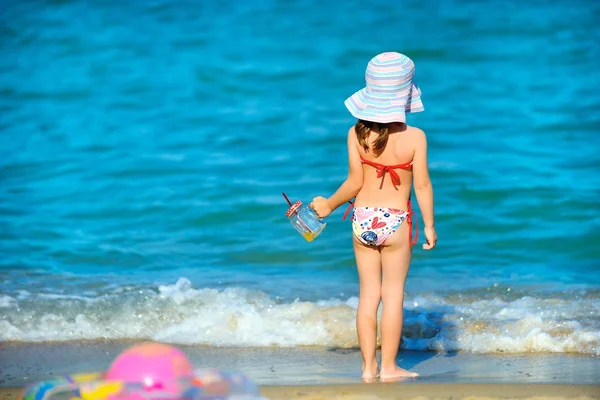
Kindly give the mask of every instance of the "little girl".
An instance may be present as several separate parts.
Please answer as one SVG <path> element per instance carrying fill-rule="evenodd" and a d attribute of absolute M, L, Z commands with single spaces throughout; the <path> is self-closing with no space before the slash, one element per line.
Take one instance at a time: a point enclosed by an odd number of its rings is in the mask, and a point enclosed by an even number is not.
<path fill-rule="evenodd" d="M 387 52 L 378 55 L 370 60 L 365 73 L 366 87 L 345 100 L 346 107 L 358 121 L 349 131 L 347 139 L 349 163 L 349 177 L 330 198 L 315 197 L 310 205 L 320 218 L 324 218 L 341 205 L 356 197 L 352 216 L 353 244 L 360 282 L 360 291 L 356 322 L 359 342 L 363 359 L 362 376 L 365 380 L 377 378 L 388 379 L 417 376 L 417 374 L 396 366 L 396 358 L 400 342 L 403 320 L 404 286 L 410 263 L 412 247 L 416 243 L 418 230 L 413 239 L 413 212 L 410 200 L 411 186 L 413 182 L 417 200 L 423 217 L 426 242 L 422 249 L 429 250 L 435 247 L 437 238 L 434 226 L 433 191 L 428 172 L 426 138 L 423 130 L 406 125 L 406 113 L 424 111 L 420 91 L 413 81 L 414 65 L 411 59 L 399 53 Z M 377 334 L 377 314 L 381 300 L 383 304 L 381 323 L 381 367 L 379 373 L 376 356 Z"/>

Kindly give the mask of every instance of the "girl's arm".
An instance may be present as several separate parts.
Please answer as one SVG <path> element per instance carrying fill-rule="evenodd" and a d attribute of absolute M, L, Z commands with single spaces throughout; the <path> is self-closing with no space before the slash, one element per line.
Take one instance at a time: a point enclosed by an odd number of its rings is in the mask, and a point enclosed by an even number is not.
<path fill-rule="evenodd" d="M 358 143 L 353 126 L 348 133 L 347 145 L 348 149 L 348 160 L 349 166 L 347 178 L 333 195 L 327 199 L 320 197 L 316 197 L 310 205 L 315 211 L 320 218 L 325 218 L 334 210 L 356 196 L 362 187 L 363 181 L 363 169 L 358 148 Z"/>
<path fill-rule="evenodd" d="M 418 130 L 418 134 L 413 161 L 413 183 L 417 200 L 422 216 L 425 227 L 424 228 L 427 243 L 423 245 L 423 249 L 431 249 L 436 246 L 437 238 L 434 225 L 434 201 L 433 190 L 428 170 L 427 143 L 426 137 L 424 131 Z"/>

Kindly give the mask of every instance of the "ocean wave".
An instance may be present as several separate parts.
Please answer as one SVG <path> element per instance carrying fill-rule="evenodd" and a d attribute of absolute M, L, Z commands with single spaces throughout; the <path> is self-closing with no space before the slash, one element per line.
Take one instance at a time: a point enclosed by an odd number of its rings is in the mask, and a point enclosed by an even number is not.
<path fill-rule="evenodd" d="M 142 289 L 130 287 L 97 296 L 66 295 L 54 296 L 21 292 L 16 296 L 0 295 L 0 306 L 3 312 L 0 318 L 0 341 L 34 342 L 39 341 L 62 341 L 84 339 L 152 339 L 178 344 L 255 347 L 275 346 L 290 347 L 298 346 L 357 347 L 355 316 L 358 298 L 281 302 L 263 292 L 237 288 L 219 290 L 208 288 L 196 289 L 187 278 L 181 278 L 174 284 Z M 516 353 L 539 352 L 575 353 L 600 355 L 600 298 L 596 295 L 568 298 L 558 294 L 541 297 L 523 296 L 514 299 L 431 294 L 420 294 L 406 299 L 402 348 L 411 350 L 460 351 L 483 353 Z"/>

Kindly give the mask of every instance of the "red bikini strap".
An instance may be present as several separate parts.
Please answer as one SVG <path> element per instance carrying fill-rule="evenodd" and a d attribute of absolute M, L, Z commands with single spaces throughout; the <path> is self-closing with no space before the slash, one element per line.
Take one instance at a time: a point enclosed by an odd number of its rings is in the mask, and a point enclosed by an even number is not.
<path fill-rule="evenodd" d="M 354 206 L 354 202 L 353 201 L 349 201 L 349 205 L 344 214 L 342 218 L 342 220 L 345 220 L 347 217 L 349 213 Z"/>
<path fill-rule="evenodd" d="M 418 236 L 418 218 L 415 219 L 415 234 L 414 241 L 412 237 L 413 231 L 412 226 L 413 228 L 413 216 L 416 215 L 413 210 L 411 201 L 409 199 L 407 206 L 407 210 L 408 214 L 407 218 L 407 222 L 409 226 L 409 242 L 413 246 L 417 244 Z"/>
<path fill-rule="evenodd" d="M 399 174 L 394 169 L 409 169 L 412 165 L 412 161 L 402 164 L 388 166 L 370 161 L 365 159 L 361 155 L 361 161 L 365 164 L 369 165 L 375 168 L 377 173 L 377 178 L 382 178 L 380 189 L 383 185 L 383 178 L 386 172 L 388 172 L 391 178 L 394 188 L 398 188 L 396 187 L 401 184 Z"/>
<path fill-rule="evenodd" d="M 368 165 L 372 166 L 376 168 L 398 169 L 410 169 L 412 166 L 413 162 L 411 161 L 402 164 L 392 165 L 387 166 L 382 164 L 377 163 L 366 159 L 361 156 L 360 158 L 362 162 Z"/>

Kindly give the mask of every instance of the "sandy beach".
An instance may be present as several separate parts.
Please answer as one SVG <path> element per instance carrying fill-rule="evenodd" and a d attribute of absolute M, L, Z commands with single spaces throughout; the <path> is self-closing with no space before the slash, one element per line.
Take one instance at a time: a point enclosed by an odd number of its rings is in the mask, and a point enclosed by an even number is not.
<path fill-rule="evenodd" d="M 270 399 L 275 400 L 292 399 L 315 400 L 335 399 L 344 400 L 376 400 L 409 399 L 540 399 L 548 398 L 559 399 L 571 399 L 600 398 L 600 387 L 591 385 L 525 385 L 503 384 L 411 384 L 401 385 L 386 383 L 385 384 L 363 385 L 349 385 L 269 387 L 263 388 L 263 394 Z"/>
<path fill-rule="evenodd" d="M 479 354 L 463 352 L 451 353 L 402 351 L 398 358 L 399 364 L 420 374 L 419 378 L 406 381 L 401 384 L 423 384 L 430 383 L 443 384 L 466 383 L 493 384 L 597 384 L 600 380 L 600 358 L 592 356 L 561 354 Z M 214 368 L 243 372 L 261 386 L 360 384 L 360 353 L 358 349 L 310 347 L 282 348 L 278 347 L 260 348 L 226 348 L 202 346 L 180 346 L 196 368 Z M 119 353 L 137 341 L 73 341 L 69 342 L 35 343 L 4 343 L 0 345 L 0 387 L 19 387 L 58 375 L 106 370 Z"/>
<path fill-rule="evenodd" d="M 390 383 L 362 383 L 357 370 L 360 366 L 360 352 L 356 349 L 298 348 L 221 348 L 197 346 L 178 346 L 187 354 L 191 362 L 198 368 L 211 367 L 242 372 L 250 377 L 260 386 L 262 395 L 271 400 L 311 399 L 362 400 L 407 399 L 448 399 L 569 398 L 600 398 L 600 359 L 592 356 L 553 354 L 480 355 L 469 353 L 400 352 L 400 364 L 421 373 L 420 378 Z M 0 399 L 15 399 L 24 386 L 56 375 L 105 370 L 119 353 L 135 342 L 129 341 L 77 341 L 48 343 L 5 343 L 0 346 Z"/>
<path fill-rule="evenodd" d="M 600 386 L 594 385 L 552 385 L 480 384 L 410 384 L 400 385 L 389 383 L 380 383 L 378 384 L 319 385 L 293 386 L 264 386 L 261 391 L 262 395 L 271 400 L 381 400 L 404 399 L 468 399 L 473 400 L 482 399 L 600 399 Z M 17 399 L 22 388 L 0 388 L 0 400 L 10 400 Z"/>

